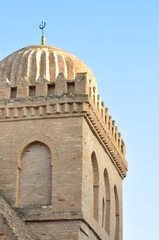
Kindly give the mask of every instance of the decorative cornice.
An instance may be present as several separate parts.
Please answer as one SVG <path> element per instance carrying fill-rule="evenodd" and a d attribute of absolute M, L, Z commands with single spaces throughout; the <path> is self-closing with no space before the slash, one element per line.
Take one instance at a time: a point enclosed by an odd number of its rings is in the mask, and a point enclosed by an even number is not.
<path fill-rule="evenodd" d="M 33 119 L 48 118 L 58 116 L 61 114 L 63 115 L 80 113 L 84 113 L 85 111 L 85 103 L 77 102 L 73 102 L 75 103 L 62 103 L 42 104 L 32 106 L 28 105 L 13 107 L 8 107 L 10 106 L 4 107 L 0 107 L 0 121 L 9 121 L 22 120 Z"/>
<path fill-rule="evenodd" d="M 121 153 L 119 146 L 114 142 L 114 140 L 108 131 L 103 125 L 94 111 L 91 105 L 89 105 L 88 110 L 86 114 L 87 118 L 87 120 L 92 129 L 96 134 L 96 135 L 99 139 L 105 149 L 110 156 L 114 164 L 118 170 L 122 178 L 126 177 L 126 173 L 128 168 L 127 163 L 125 159 L 125 155 L 122 151 Z"/>
<path fill-rule="evenodd" d="M 117 128 L 108 115 L 107 110 L 102 105 L 97 107 L 87 95 L 76 95 L 68 94 L 63 96 L 51 97 L 37 97 L 22 99 L 17 99 L 9 101 L 8 100 L 0 102 L 0 122 L 13 121 L 21 121 L 31 119 L 33 120 L 36 119 L 50 118 L 65 117 L 84 116 L 92 130 L 96 133 L 96 135 L 111 158 L 114 164 L 118 170 L 122 178 L 126 177 L 127 167 L 127 163 L 125 159 L 125 146 L 121 138 L 121 134 L 117 132 Z"/>

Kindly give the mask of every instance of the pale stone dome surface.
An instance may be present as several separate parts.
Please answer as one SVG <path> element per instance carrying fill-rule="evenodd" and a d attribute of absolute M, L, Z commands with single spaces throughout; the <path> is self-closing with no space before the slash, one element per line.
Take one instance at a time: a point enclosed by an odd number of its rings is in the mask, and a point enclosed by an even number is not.
<path fill-rule="evenodd" d="M 74 80 L 76 76 L 76 73 L 83 73 L 87 72 L 88 79 L 91 79 L 92 86 L 97 87 L 95 78 L 93 74 L 89 68 L 81 60 L 69 53 L 57 48 L 45 45 L 35 45 L 26 47 L 15 52 L 10 55 L 1 61 L 0 62 L 0 82 L 2 78 L 4 80 L 10 80 L 11 84 L 15 84 L 22 79 L 27 79 L 29 83 L 34 83 L 39 80 L 37 79 L 42 76 L 49 81 L 55 81 L 59 73 L 63 73 L 67 80 Z"/>

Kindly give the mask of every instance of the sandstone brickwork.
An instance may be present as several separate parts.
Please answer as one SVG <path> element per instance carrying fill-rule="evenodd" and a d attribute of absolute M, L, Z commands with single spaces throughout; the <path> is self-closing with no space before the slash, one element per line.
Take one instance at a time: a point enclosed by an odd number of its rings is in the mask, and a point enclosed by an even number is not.
<path fill-rule="evenodd" d="M 38 238 L 31 232 L 30 228 L 28 228 L 11 207 L 1 195 L 0 197 L 0 238 L 4 240 L 6 239 L 13 240 L 11 239 L 28 240 L 32 239 L 34 240 L 38 240 Z"/>
<path fill-rule="evenodd" d="M 47 46 L 32 46 L 20 50 L 12 54 L 0 62 L 0 180 L 0 190 L 7 200 L 9 204 L 2 198 L 0 229 L 9 234 L 10 239 L 74 240 L 79 239 L 86 240 L 122 240 L 122 179 L 126 176 L 127 168 L 127 163 L 125 159 L 125 145 L 115 124 L 97 93 L 97 86 L 94 76 L 85 64 L 75 57 L 61 50 Z M 6 218 L 8 228 L 3 224 Z M 13 239 L 12 231 L 16 235 Z M 25 238 L 21 238 L 20 232 Z"/>
<path fill-rule="evenodd" d="M 1 215 L 0 216 L 0 239 L 5 240 L 13 240 L 17 239 L 14 233 L 10 227 L 9 227 L 5 218 Z"/>

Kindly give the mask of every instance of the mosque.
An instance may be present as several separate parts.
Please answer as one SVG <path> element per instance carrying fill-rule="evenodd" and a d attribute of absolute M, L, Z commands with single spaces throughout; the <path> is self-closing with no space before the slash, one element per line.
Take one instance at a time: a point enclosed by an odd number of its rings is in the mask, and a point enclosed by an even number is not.
<path fill-rule="evenodd" d="M 7 240 L 122 240 L 123 217 L 122 206 L 122 182 L 127 172 L 127 163 L 125 159 L 125 145 L 116 125 L 98 94 L 97 83 L 92 72 L 81 60 L 69 53 L 54 47 L 48 46 L 42 40 L 42 45 L 37 45 L 26 47 L 17 51 L 0 61 L 0 239 Z"/>

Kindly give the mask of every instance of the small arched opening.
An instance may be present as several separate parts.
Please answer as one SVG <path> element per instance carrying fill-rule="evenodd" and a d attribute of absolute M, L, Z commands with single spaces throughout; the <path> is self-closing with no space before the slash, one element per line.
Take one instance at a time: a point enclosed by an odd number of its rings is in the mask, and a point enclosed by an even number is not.
<path fill-rule="evenodd" d="M 111 202 L 110 199 L 111 201 L 110 196 L 110 185 L 108 173 L 106 169 L 104 171 L 104 177 L 105 193 L 105 200 L 106 204 L 105 211 L 105 229 L 108 234 L 110 234 L 110 206 Z"/>
<path fill-rule="evenodd" d="M 93 215 L 95 220 L 98 221 L 98 216 L 99 208 L 98 210 L 99 198 L 99 172 L 97 160 L 95 153 L 93 152 L 91 156 L 92 165 L 93 171 Z"/>

